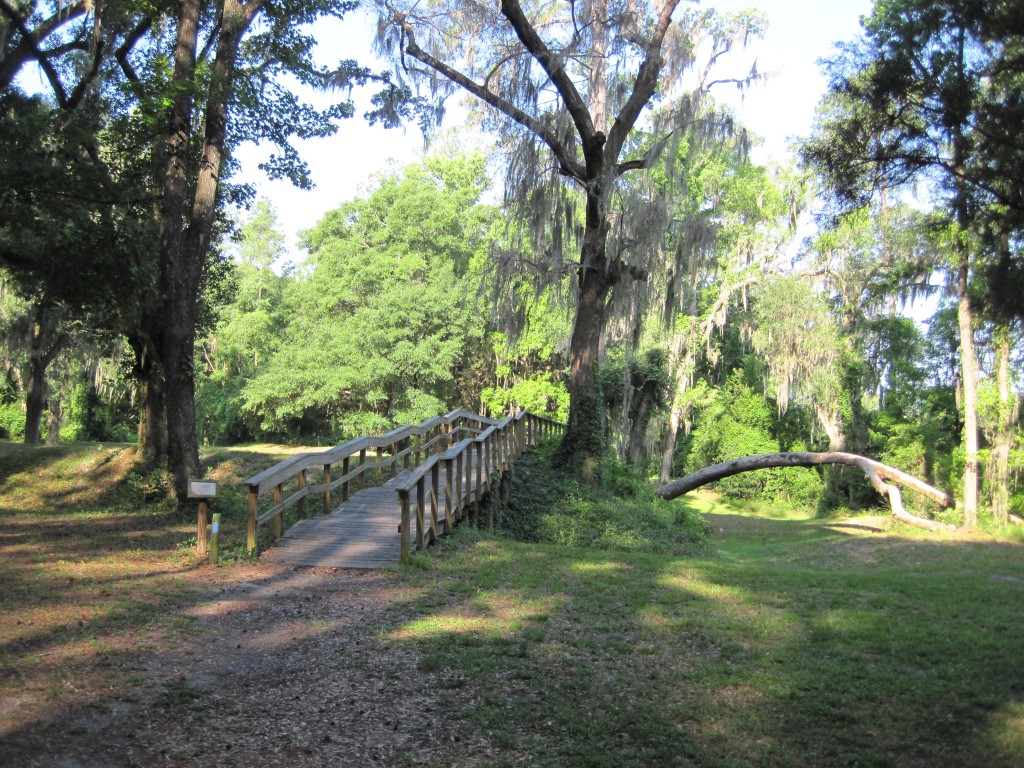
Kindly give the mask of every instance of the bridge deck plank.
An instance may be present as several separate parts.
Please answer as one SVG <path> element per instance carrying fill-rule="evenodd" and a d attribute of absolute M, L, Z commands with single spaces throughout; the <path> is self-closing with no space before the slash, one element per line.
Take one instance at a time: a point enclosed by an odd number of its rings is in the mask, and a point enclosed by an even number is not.
<path fill-rule="evenodd" d="M 363 569 L 385 568 L 400 562 L 401 540 L 399 529 L 401 511 L 395 486 L 409 470 L 380 486 L 362 490 L 352 495 L 349 500 L 341 503 L 328 515 L 306 519 L 289 528 L 281 539 L 261 556 L 263 561 L 294 566 Z M 438 535 L 445 530 L 443 494 L 438 500 Z M 465 478 L 463 482 L 463 496 L 468 499 L 476 486 L 475 478 Z M 415 550 L 415 506 L 411 514 L 410 549 Z M 428 496 L 425 516 L 430 526 L 430 509 Z M 441 469 L 441 488 L 445 486 L 445 472 Z M 415 491 L 411 500 L 415 505 Z"/>

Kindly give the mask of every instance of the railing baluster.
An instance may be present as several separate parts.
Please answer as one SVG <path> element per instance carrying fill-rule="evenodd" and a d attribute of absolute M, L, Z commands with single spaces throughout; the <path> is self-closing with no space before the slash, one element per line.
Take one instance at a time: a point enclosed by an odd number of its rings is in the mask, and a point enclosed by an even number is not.
<path fill-rule="evenodd" d="M 298 500 L 296 513 L 299 520 L 305 519 L 306 515 L 306 500 L 304 496 Z M 297 490 L 300 491 L 305 490 L 307 477 L 305 469 L 301 470 L 297 476 Z"/>
<path fill-rule="evenodd" d="M 409 491 L 406 489 L 399 489 L 400 511 L 400 523 L 399 530 L 401 538 L 400 543 L 400 560 L 403 564 L 408 563 L 409 559 L 410 529 L 410 514 Z"/>
<path fill-rule="evenodd" d="M 275 540 L 279 540 L 283 535 L 283 510 L 278 510 L 273 519 L 273 531 Z M 283 483 L 273 487 L 273 503 L 276 507 L 281 504 L 283 495 Z"/>
<path fill-rule="evenodd" d="M 441 533 L 439 525 L 438 512 L 439 502 L 439 462 L 435 460 L 431 470 L 431 485 L 430 502 L 432 533 L 432 537 L 435 537 Z"/>
<path fill-rule="evenodd" d="M 444 470 L 445 474 L 444 495 L 445 531 L 450 532 L 453 527 L 455 522 L 453 518 L 453 489 L 454 485 L 452 476 L 454 461 L 451 457 L 444 460 Z"/>
<path fill-rule="evenodd" d="M 342 501 L 348 501 L 350 492 L 350 481 L 346 478 L 342 484 Z M 350 468 L 350 457 L 346 456 L 343 460 L 342 467 L 343 476 L 347 478 Z"/>
<path fill-rule="evenodd" d="M 424 539 L 425 515 L 425 479 L 422 475 L 417 482 L 416 486 L 417 490 L 416 509 L 416 547 L 417 551 L 422 551 L 425 547 Z"/>
<path fill-rule="evenodd" d="M 323 514 L 327 516 L 330 512 L 331 500 L 331 469 L 332 465 L 328 463 L 323 465 L 323 479 L 324 489 L 322 493 L 322 498 Z"/>
<path fill-rule="evenodd" d="M 463 508 L 463 495 L 462 491 L 464 456 L 464 451 L 460 451 L 455 460 L 455 511 L 456 521 L 461 521 L 463 516 L 462 514 Z"/>

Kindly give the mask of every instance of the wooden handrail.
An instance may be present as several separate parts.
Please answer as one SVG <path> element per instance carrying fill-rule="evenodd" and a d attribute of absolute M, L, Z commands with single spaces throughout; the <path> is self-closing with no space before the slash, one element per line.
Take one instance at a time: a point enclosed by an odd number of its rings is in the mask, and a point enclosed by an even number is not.
<path fill-rule="evenodd" d="M 308 497 L 320 494 L 324 515 L 331 511 L 333 492 L 341 486 L 343 502 L 348 500 L 351 482 L 357 479 L 360 489 L 366 486 L 366 472 L 372 472 L 381 483 L 387 470 L 393 479 L 415 459 L 417 467 L 396 486 L 401 502 L 404 491 L 403 520 L 409 521 L 408 497 L 411 488 L 416 487 L 421 497 L 426 491 L 426 474 L 431 473 L 431 530 L 436 534 L 437 508 L 443 498 L 445 505 L 452 503 L 451 490 L 443 497 L 438 487 L 439 461 L 457 462 L 470 477 L 476 472 L 476 501 L 490 485 L 490 476 L 499 468 L 506 470 L 527 445 L 535 443 L 537 438 L 564 429 L 564 425 L 544 417 L 523 412 L 500 421 L 463 410 L 453 410 L 447 414 L 429 419 L 417 425 L 399 427 L 383 435 L 358 437 L 327 450 L 299 453 L 247 479 L 248 497 L 247 547 L 249 552 L 255 551 L 257 530 L 260 525 L 272 521 L 276 539 L 283 535 L 283 512 L 296 505 L 300 518 L 305 516 Z M 425 498 L 417 498 L 417 544 L 423 546 Z M 323 479 L 321 483 L 309 483 L 308 470 L 313 467 L 322 467 Z M 456 479 L 457 497 L 470 492 L 473 482 L 463 483 L 461 477 Z M 260 500 L 270 491 L 273 497 L 272 506 L 260 513 Z M 455 506 L 455 517 L 459 520 L 464 500 L 460 499 Z M 403 539 L 403 560 L 407 558 L 407 539 Z M 296 487 L 286 495 L 286 486 L 293 483 Z M 341 464 L 341 474 L 334 472 L 335 466 Z"/>

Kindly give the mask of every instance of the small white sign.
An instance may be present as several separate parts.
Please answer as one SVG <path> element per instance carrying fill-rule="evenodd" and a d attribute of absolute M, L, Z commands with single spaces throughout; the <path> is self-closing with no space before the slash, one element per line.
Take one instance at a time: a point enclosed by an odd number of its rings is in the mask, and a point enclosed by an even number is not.
<path fill-rule="evenodd" d="M 188 484 L 188 498 L 214 498 L 217 494 L 218 481 L 208 481 L 190 480 Z"/>

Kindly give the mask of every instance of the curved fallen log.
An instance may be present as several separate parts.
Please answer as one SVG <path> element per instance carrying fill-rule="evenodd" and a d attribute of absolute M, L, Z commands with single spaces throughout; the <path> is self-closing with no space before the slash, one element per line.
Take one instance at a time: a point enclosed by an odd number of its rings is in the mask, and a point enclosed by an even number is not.
<path fill-rule="evenodd" d="M 685 477 L 662 486 L 657 492 L 662 498 L 672 499 L 710 483 L 736 474 L 759 469 L 786 467 L 808 467 L 831 464 L 854 466 L 863 471 L 876 491 L 888 498 L 895 518 L 910 524 L 930 530 L 955 530 L 955 526 L 939 523 L 912 515 L 904 508 L 899 488 L 885 480 L 901 484 L 937 502 L 945 508 L 951 508 L 956 504 L 951 496 L 902 471 L 860 455 L 841 452 L 789 452 L 743 457 L 702 469 Z"/>

